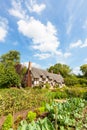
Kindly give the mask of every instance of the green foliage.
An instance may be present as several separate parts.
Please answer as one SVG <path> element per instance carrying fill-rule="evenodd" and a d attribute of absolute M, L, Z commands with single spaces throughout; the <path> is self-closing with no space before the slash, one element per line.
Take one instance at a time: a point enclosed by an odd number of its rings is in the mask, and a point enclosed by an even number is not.
<path fill-rule="evenodd" d="M 87 100 L 87 92 L 84 92 L 83 95 L 83 99 Z"/>
<path fill-rule="evenodd" d="M 78 84 L 78 78 L 77 78 L 74 76 L 68 76 L 70 77 L 66 77 L 64 80 L 66 85 L 69 86 L 73 86 L 77 84 Z"/>
<path fill-rule="evenodd" d="M 8 89 L 0 89 L 0 116 L 3 115 L 7 115 L 8 113 L 12 113 L 14 109 L 15 112 L 21 111 L 19 110 L 24 110 L 28 109 L 29 110 L 33 109 L 34 111 L 34 109 L 39 107 L 43 105 L 41 104 L 45 104 L 45 103 L 50 101 L 48 97 L 47 98 L 47 94 L 49 90 L 47 89 L 33 89 L 29 88 L 23 89 L 23 88 L 21 89 L 15 88 L 12 88 Z"/>
<path fill-rule="evenodd" d="M 13 117 L 10 113 L 6 118 L 6 119 L 2 127 L 2 130 L 8 130 L 12 127 L 13 123 Z"/>
<path fill-rule="evenodd" d="M 71 97 L 76 97 L 83 98 L 84 93 L 87 92 L 87 89 L 83 88 L 79 86 L 75 85 L 75 86 L 70 88 L 66 88 L 65 91 L 70 99 L 70 97 L 73 98 Z"/>
<path fill-rule="evenodd" d="M 55 95 L 55 97 L 53 98 L 58 99 L 62 99 L 62 98 L 66 99 L 68 96 L 66 92 L 64 91 L 65 92 L 61 91 L 60 92 L 56 92 Z"/>
<path fill-rule="evenodd" d="M 4 54 L 0 57 L 0 62 L 4 64 L 5 65 L 15 65 L 15 64 L 20 62 L 20 53 L 18 51 L 14 50 L 10 50 L 8 53 Z"/>
<path fill-rule="evenodd" d="M 18 74 L 16 73 L 15 68 L 14 66 L 18 63 L 20 62 L 20 53 L 18 51 L 12 50 L 8 52 L 9 53 L 3 54 L 0 58 L 0 87 L 7 87 L 18 86 L 20 83 L 20 78 Z"/>
<path fill-rule="evenodd" d="M 84 88 L 76 86 L 78 87 L 73 86 L 75 87 L 66 87 L 62 88 L 54 89 L 54 92 L 53 90 L 45 89 L 31 89 L 29 88 L 23 89 L 24 88 L 20 89 L 16 88 L 4 89 L 0 89 L 0 116 L 3 115 L 7 115 L 8 113 L 12 113 L 14 109 L 15 112 L 21 111 L 19 110 L 24 110 L 29 109 L 29 110 L 37 108 L 41 106 L 45 106 L 46 103 L 50 103 L 51 102 L 55 99 L 63 99 L 61 98 L 65 99 L 69 97 L 74 97 L 87 98 L 84 95 L 84 93 L 87 93 L 87 89 L 86 87 Z"/>
<path fill-rule="evenodd" d="M 49 83 L 45 83 L 45 87 L 48 89 L 51 87 Z"/>
<path fill-rule="evenodd" d="M 45 119 L 40 119 L 37 121 L 36 122 L 34 121 L 29 124 L 25 121 L 21 121 L 21 124 L 20 122 L 19 126 L 17 130 L 55 130 L 52 123 L 51 122 L 48 118 L 43 118 Z"/>
<path fill-rule="evenodd" d="M 7 87 L 18 86 L 20 83 L 20 79 L 18 75 L 15 70 L 15 69 L 12 65 L 10 66 L 5 67 L 3 64 L 0 64 L 0 71 L 1 69 L 0 74 L 0 87 L 2 88 L 3 87 Z"/>
<path fill-rule="evenodd" d="M 29 121 L 30 122 L 36 119 L 36 113 L 31 111 L 29 111 L 27 117 L 27 118 Z"/>
<path fill-rule="evenodd" d="M 66 99 L 68 96 L 66 92 L 64 91 L 59 91 L 61 90 L 54 92 L 52 92 L 48 93 L 49 98 L 52 99 L 62 99 L 62 98 Z"/>
<path fill-rule="evenodd" d="M 48 67 L 48 71 L 50 72 L 54 71 L 52 72 L 58 74 L 59 73 L 64 77 L 66 77 L 70 75 L 71 71 L 70 67 L 68 65 L 57 63 L 59 64 L 55 64 L 55 65 L 50 67 L 49 69 Z"/>
<path fill-rule="evenodd" d="M 71 98 L 73 99 L 69 99 L 67 102 L 63 103 L 57 103 L 53 102 L 51 105 L 47 104 L 46 107 L 49 113 L 50 113 L 48 117 L 51 121 L 54 121 L 56 118 L 57 116 L 57 122 L 59 129 L 61 129 L 63 125 L 64 129 L 65 130 L 66 130 L 70 127 L 69 126 L 72 128 L 74 127 L 75 129 L 79 128 L 77 129 L 82 129 L 84 126 L 83 118 L 84 119 L 82 112 L 84 108 L 87 104 L 87 102 L 84 100 L 77 98 Z M 57 114 L 56 116 L 55 108 L 56 108 Z M 87 122 L 85 122 L 86 125 Z M 86 119 L 84 120 L 86 121 Z"/>
<path fill-rule="evenodd" d="M 26 82 L 24 77 L 27 70 L 27 67 L 26 67 L 21 64 L 16 64 L 15 67 L 15 69 L 20 78 L 22 87 L 26 87 L 25 85 L 25 81 Z"/>
<path fill-rule="evenodd" d="M 87 79 L 83 78 L 79 78 L 78 80 L 79 84 L 83 86 L 84 87 L 86 87 L 87 85 Z"/>
<path fill-rule="evenodd" d="M 45 113 L 45 107 L 39 107 L 38 110 L 40 113 L 41 115 L 44 111 Z"/>
<path fill-rule="evenodd" d="M 87 102 L 84 100 L 77 98 L 73 98 L 68 100 L 64 103 L 60 103 L 52 102 L 52 104 L 51 105 L 47 104 L 46 107 L 49 113 L 48 117 L 46 117 L 43 119 L 39 119 L 36 121 L 32 121 L 32 122 L 28 124 L 25 120 L 20 122 L 19 126 L 17 130 L 28 130 L 26 129 L 31 130 L 67 130 L 71 129 L 70 130 L 74 129 L 76 130 L 87 129 L 87 125 L 86 125 L 87 123 L 86 116 L 84 116 L 82 112 L 84 108 L 87 104 Z"/>
<path fill-rule="evenodd" d="M 41 107 L 37 108 L 33 111 L 36 112 L 37 116 L 41 115 L 44 111 L 45 113 L 45 107 Z"/>
<path fill-rule="evenodd" d="M 81 72 L 82 70 L 83 76 L 87 77 L 87 64 L 85 64 L 81 66 L 80 67 Z"/>

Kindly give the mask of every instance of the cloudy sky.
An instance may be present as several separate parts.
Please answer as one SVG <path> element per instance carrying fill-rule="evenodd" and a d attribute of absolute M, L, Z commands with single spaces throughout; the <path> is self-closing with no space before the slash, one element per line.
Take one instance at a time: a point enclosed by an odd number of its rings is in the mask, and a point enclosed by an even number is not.
<path fill-rule="evenodd" d="M 85 0 L 0 0 L 0 55 L 6 53 L 10 50 L 16 50 L 20 52 L 21 56 L 21 62 L 27 64 L 28 60 L 29 61 L 33 62 L 33 65 L 37 67 L 47 68 L 51 65 L 53 65 L 57 63 L 63 63 L 69 65 L 73 70 L 76 74 L 79 70 L 79 66 L 83 65 L 83 64 L 87 63 L 87 1 Z"/>

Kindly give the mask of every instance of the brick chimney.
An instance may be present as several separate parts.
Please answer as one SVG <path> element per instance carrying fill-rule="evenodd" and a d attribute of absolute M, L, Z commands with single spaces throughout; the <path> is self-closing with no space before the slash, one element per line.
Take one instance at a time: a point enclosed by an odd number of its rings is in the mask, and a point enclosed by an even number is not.
<path fill-rule="evenodd" d="M 28 69 L 28 84 L 27 82 L 28 87 L 31 87 L 32 85 L 32 79 L 31 74 L 32 64 L 33 63 L 29 62 Z"/>
<path fill-rule="evenodd" d="M 31 72 L 32 65 L 32 64 L 33 63 L 29 62 L 28 68 Z"/>

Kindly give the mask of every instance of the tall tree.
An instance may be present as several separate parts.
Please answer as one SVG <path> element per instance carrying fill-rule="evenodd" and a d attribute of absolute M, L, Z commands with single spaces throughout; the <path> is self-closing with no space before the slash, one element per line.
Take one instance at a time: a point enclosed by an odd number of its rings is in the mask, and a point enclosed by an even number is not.
<path fill-rule="evenodd" d="M 87 64 L 85 64 L 81 66 L 80 67 L 81 72 L 82 70 L 83 76 L 87 77 Z"/>
<path fill-rule="evenodd" d="M 6 65 L 11 65 L 9 64 L 14 65 L 16 65 L 14 64 L 20 63 L 20 53 L 18 51 L 14 50 L 10 50 L 8 53 L 4 54 L 1 56 L 0 57 L 0 62 Z"/>
<path fill-rule="evenodd" d="M 57 63 L 59 64 L 55 64 L 55 65 L 50 67 L 49 69 L 48 67 L 48 71 L 51 72 L 58 74 L 59 73 L 64 77 L 66 77 L 70 75 L 71 71 L 72 71 L 68 65 Z"/>
<path fill-rule="evenodd" d="M 12 50 L 8 52 L 9 53 L 4 54 L 1 56 L 0 57 L 0 87 L 8 87 L 15 86 L 19 86 L 21 79 L 20 81 L 20 77 L 16 71 L 15 66 L 16 65 L 19 63 L 20 63 L 20 53 L 19 52 L 15 50 Z"/>
<path fill-rule="evenodd" d="M 16 72 L 14 66 L 9 66 L 5 67 L 5 65 L 1 63 L 0 64 L 0 87 L 12 87 L 19 86 L 20 82 L 20 78 L 18 74 Z"/>

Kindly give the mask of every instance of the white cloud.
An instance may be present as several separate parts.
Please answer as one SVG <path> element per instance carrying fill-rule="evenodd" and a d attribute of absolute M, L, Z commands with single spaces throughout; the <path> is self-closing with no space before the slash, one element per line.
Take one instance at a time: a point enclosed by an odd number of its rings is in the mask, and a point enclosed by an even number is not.
<path fill-rule="evenodd" d="M 79 40 L 76 42 L 70 44 L 70 49 L 79 47 L 82 48 L 87 47 L 87 37 L 83 43 L 81 40 Z"/>
<path fill-rule="evenodd" d="M 64 52 L 64 58 L 67 58 L 71 56 L 71 53 L 70 52 L 66 52 L 65 54 Z"/>
<path fill-rule="evenodd" d="M 43 4 L 37 4 L 36 0 L 32 0 L 28 1 L 28 0 L 27 1 L 15 0 L 13 1 L 12 2 L 12 8 L 7 11 L 11 14 L 9 15 L 11 15 L 20 19 L 29 19 L 29 13 L 27 16 L 28 9 L 29 11 L 30 12 L 35 12 L 39 14 L 46 8 L 46 5 L 42 3 Z M 23 8 L 23 5 L 25 5 L 25 8 Z"/>
<path fill-rule="evenodd" d="M 82 48 L 87 47 L 87 38 L 86 38 L 84 43 L 80 46 Z"/>
<path fill-rule="evenodd" d="M 8 31 L 8 22 L 5 18 L 1 18 L 0 16 L 0 41 L 3 42 L 4 42 L 5 38 L 6 38 Z"/>
<path fill-rule="evenodd" d="M 21 3 L 21 1 L 16 2 L 16 0 L 15 0 L 13 1 L 12 2 L 12 8 L 8 10 L 10 14 L 20 19 L 24 19 L 28 17 L 26 14 L 26 10 L 23 9 Z"/>
<path fill-rule="evenodd" d="M 46 8 L 46 5 L 42 3 L 43 4 L 37 4 L 36 0 L 30 0 L 30 5 L 28 4 L 29 2 L 26 2 L 26 6 L 30 12 L 35 12 L 39 14 Z"/>
<path fill-rule="evenodd" d="M 55 53 L 56 56 L 61 57 L 63 56 L 63 54 L 61 50 L 57 50 Z"/>
<path fill-rule="evenodd" d="M 19 32 L 20 32 L 25 36 L 29 38 L 31 38 L 32 42 L 32 45 L 31 46 L 34 50 L 39 51 L 39 54 L 37 55 L 38 54 L 34 55 L 40 58 L 38 59 L 44 59 L 50 57 L 50 55 L 56 54 L 56 53 L 60 55 L 58 49 L 60 43 L 57 36 L 57 31 L 54 25 L 49 21 L 47 21 L 47 24 L 43 24 L 40 20 L 38 20 L 33 17 L 29 17 L 28 11 L 39 13 L 41 13 L 46 7 L 46 5 L 42 3 L 41 4 L 37 4 L 36 0 L 32 0 L 24 2 L 24 6 L 27 8 L 23 8 L 23 1 L 14 0 L 13 2 L 12 0 L 12 7 L 9 11 L 9 13 L 15 17 L 19 18 L 17 22 Z M 52 54 L 47 54 L 50 53 Z"/>
<path fill-rule="evenodd" d="M 35 54 L 34 56 L 39 58 L 41 60 L 49 58 L 51 55 L 52 54 L 46 53 L 42 53 L 40 54 Z"/>
<path fill-rule="evenodd" d="M 40 64 L 38 64 L 34 62 L 31 63 L 32 67 L 41 68 Z M 29 62 L 22 62 L 24 63 L 20 63 L 22 64 L 28 68 Z"/>
<path fill-rule="evenodd" d="M 32 63 L 32 67 L 41 68 L 41 65 L 34 62 Z"/>
<path fill-rule="evenodd" d="M 76 41 L 78 42 L 72 43 L 70 44 L 70 48 L 76 48 L 81 46 L 82 45 L 82 41 L 80 40 Z"/>
<path fill-rule="evenodd" d="M 18 29 L 21 33 L 29 38 L 31 38 L 33 42 L 32 48 L 36 50 L 39 50 L 41 52 L 49 52 L 54 53 L 56 52 L 58 47 L 59 47 L 59 43 L 60 44 L 58 39 L 56 35 L 57 35 L 57 31 L 53 24 L 52 23 L 48 21 L 46 25 L 45 25 L 38 20 L 35 19 L 31 17 L 29 21 L 21 20 L 19 20 L 17 24 L 18 24 Z"/>
<path fill-rule="evenodd" d="M 64 53 L 60 50 L 56 51 L 56 53 L 54 55 L 61 59 L 64 59 L 62 60 L 66 59 L 72 55 L 70 52 L 66 52 Z"/>
<path fill-rule="evenodd" d="M 56 63 L 66 64 L 66 62 L 64 58 L 58 58 L 56 61 Z"/>

